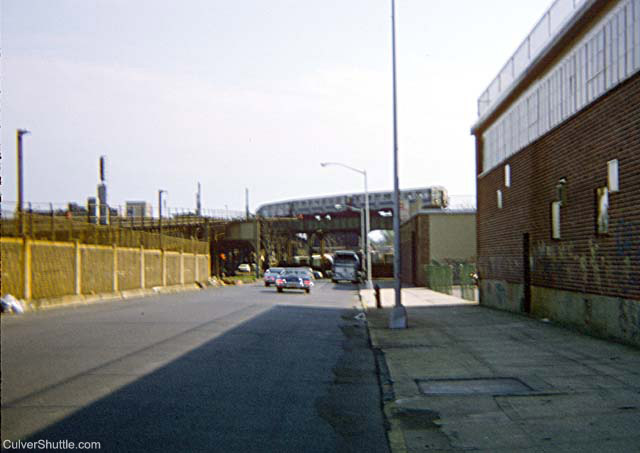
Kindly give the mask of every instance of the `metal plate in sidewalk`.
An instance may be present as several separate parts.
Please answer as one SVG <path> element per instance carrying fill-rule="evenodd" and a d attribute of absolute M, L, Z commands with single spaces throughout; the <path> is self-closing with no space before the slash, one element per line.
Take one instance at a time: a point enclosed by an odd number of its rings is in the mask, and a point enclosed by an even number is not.
<path fill-rule="evenodd" d="M 475 395 L 482 394 L 497 395 L 528 394 L 533 390 L 517 378 L 503 377 L 497 377 L 495 378 L 464 378 L 442 379 L 420 379 L 416 380 L 419 390 L 426 395 Z"/>

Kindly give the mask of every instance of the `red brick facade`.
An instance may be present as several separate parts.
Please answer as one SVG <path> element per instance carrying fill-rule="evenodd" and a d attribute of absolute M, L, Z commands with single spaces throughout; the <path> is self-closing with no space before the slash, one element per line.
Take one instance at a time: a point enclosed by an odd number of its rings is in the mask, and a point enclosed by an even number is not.
<path fill-rule="evenodd" d="M 401 226 L 401 254 L 402 260 L 401 275 L 401 279 L 404 284 L 409 284 L 419 286 L 426 286 L 426 278 L 424 274 L 423 267 L 425 264 L 429 264 L 430 259 L 429 248 L 429 221 L 427 217 L 423 216 L 415 216 Z"/>
<path fill-rule="evenodd" d="M 640 300 L 640 74 L 637 73 L 487 173 L 479 175 L 477 182 L 478 212 L 477 220 L 478 266 L 481 279 L 525 284 L 525 257 L 530 254 L 530 285 L 580 293 Z M 609 230 L 607 234 L 597 234 L 597 189 L 607 186 L 608 162 L 617 158 L 619 165 L 619 191 L 609 194 Z M 560 211 L 561 239 L 552 239 L 552 205 L 560 196 L 563 202 Z M 476 132 L 478 172 L 482 172 L 482 129 Z M 511 185 L 505 187 L 505 164 L 510 165 Z M 497 206 L 497 190 L 502 192 L 502 209 Z M 529 249 L 524 251 L 524 233 L 529 234 Z M 564 196 L 557 190 L 563 185 Z M 564 179 L 566 184 L 558 184 Z"/>

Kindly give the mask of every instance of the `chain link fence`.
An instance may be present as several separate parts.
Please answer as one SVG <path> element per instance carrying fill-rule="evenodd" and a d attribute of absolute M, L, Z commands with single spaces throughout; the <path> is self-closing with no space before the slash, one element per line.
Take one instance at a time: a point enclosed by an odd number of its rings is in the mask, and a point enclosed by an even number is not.
<path fill-rule="evenodd" d="M 151 232 L 134 230 L 126 221 L 114 224 L 103 225 L 87 222 L 87 218 L 70 215 L 56 215 L 54 209 L 48 214 L 44 213 L 28 212 L 16 213 L 12 211 L 5 211 L 3 206 L 2 217 L 0 221 L 1 237 L 28 237 L 32 239 L 47 240 L 57 242 L 73 242 L 77 241 L 84 244 L 125 247 L 143 247 L 147 249 L 161 249 L 168 251 L 208 254 L 209 248 L 208 242 L 201 241 Z M 186 225 L 186 220 L 182 219 L 177 223 L 166 223 L 165 228 Z M 141 228 L 144 221 L 139 221 L 133 226 Z M 150 219 L 146 221 L 148 227 L 157 227 L 157 223 L 149 226 Z"/>
<path fill-rule="evenodd" d="M 451 295 L 458 295 L 462 298 L 468 300 L 476 300 L 476 291 L 477 287 L 475 278 L 476 272 L 476 266 L 472 263 L 460 263 L 444 264 L 435 262 L 424 266 L 425 280 L 427 283 L 427 287 L 435 291 Z"/>
<path fill-rule="evenodd" d="M 162 219 L 162 229 L 159 219 L 111 217 L 105 225 L 74 208 L 65 209 L 49 204 L 49 208 L 27 203 L 27 211 L 20 211 L 3 202 L 0 220 L 1 248 L 2 295 L 11 294 L 29 300 L 51 299 L 69 295 L 89 295 L 206 281 L 210 273 L 209 245 L 208 238 L 211 227 L 216 225 L 215 219 L 189 216 Z M 142 228 L 157 231 L 141 231 Z M 218 219 L 220 226 L 225 223 Z"/>

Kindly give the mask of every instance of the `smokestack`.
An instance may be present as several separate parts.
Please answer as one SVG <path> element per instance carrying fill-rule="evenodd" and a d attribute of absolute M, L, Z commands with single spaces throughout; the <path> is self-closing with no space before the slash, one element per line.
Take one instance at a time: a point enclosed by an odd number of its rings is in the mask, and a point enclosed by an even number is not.
<path fill-rule="evenodd" d="M 196 206 L 196 212 L 197 216 L 201 216 L 202 215 L 201 204 L 201 185 L 198 181 L 197 186 Z"/>
<path fill-rule="evenodd" d="M 245 189 L 246 203 L 246 218 L 248 221 L 249 217 L 249 189 L 247 188 Z"/>
<path fill-rule="evenodd" d="M 97 188 L 98 194 L 98 211 L 99 223 L 106 226 L 109 222 L 109 216 L 107 198 L 107 187 L 105 183 L 106 163 L 106 156 L 100 156 L 100 163 L 99 167 L 100 171 L 100 183 Z"/>
<path fill-rule="evenodd" d="M 106 171 L 106 165 L 105 160 L 106 162 L 106 155 L 105 157 L 104 155 L 100 157 L 100 179 L 101 183 L 104 183 L 106 179 L 105 175 Z"/>

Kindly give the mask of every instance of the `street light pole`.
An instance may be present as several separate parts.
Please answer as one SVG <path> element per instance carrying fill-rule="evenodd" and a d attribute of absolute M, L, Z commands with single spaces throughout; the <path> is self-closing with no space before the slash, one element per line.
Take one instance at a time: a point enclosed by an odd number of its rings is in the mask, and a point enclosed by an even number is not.
<path fill-rule="evenodd" d="M 19 232 L 21 236 L 24 232 L 23 200 L 23 161 L 22 140 L 22 136 L 30 133 L 30 131 L 22 129 L 16 129 L 17 145 L 17 210 L 19 225 Z"/>
<path fill-rule="evenodd" d="M 370 212 L 368 190 L 367 178 L 367 174 L 366 170 L 364 170 L 365 198 L 365 202 L 366 222 L 365 226 L 366 234 L 364 238 L 364 242 L 366 249 L 367 271 L 367 288 L 370 289 L 373 287 L 372 276 L 372 267 L 370 247 L 369 239 L 370 227 Z"/>
<path fill-rule="evenodd" d="M 166 195 L 167 191 L 165 190 L 158 190 L 158 195 L 159 215 L 159 231 L 160 237 L 159 235 L 160 244 L 160 248 L 162 248 L 162 194 L 165 193 Z"/>
<path fill-rule="evenodd" d="M 371 257 L 368 236 L 370 232 L 370 215 L 369 202 L 367 178 L 366 170 L 360 170 L 342 163 L 336 162 L 323 162 L 320 166 L 325 167 L 331 165 L 340 166 L 359 173 L 364 176 L 365 204 L 366 219 L 365 226 L 366 233 L 364 238 L 366 250 L 367 281 L 366 285 L 369 289 L 373 287 L 372 283 L 371 262 Z"/>
<path fill-rule="evenodd" d="M 392 73 L 393 95 L 393 142 L 394 147 L 393 151 L 394 175 L 394 215 L 393 219 L 394 241 L 394 269 L 395 305 L 391 312 L 389 326 L 391 329 L 407 327 L 407 315 L 406 310 L 401 301 L 401 270 L 400 227 L 400 209 L 398 167 L 398 145 L 397 122 L 397 104 L 396 81 L 396 53 L 395 30 L 395 0 L 391 0 L 392 38 Z"/>

